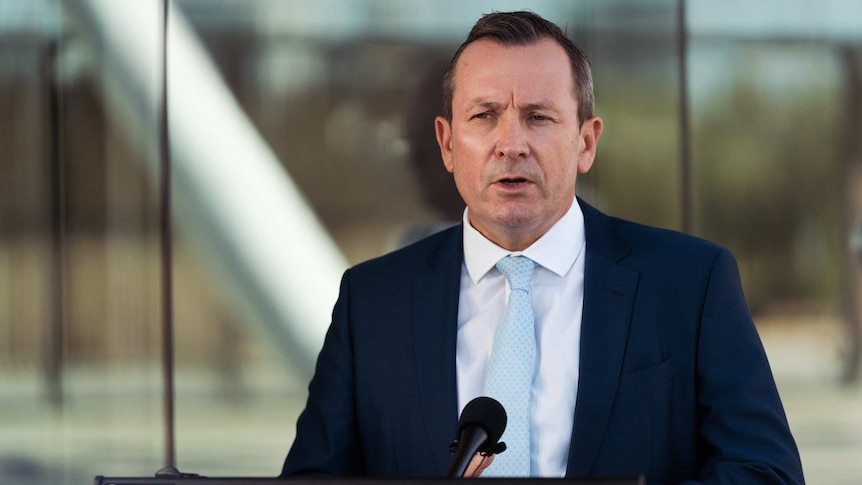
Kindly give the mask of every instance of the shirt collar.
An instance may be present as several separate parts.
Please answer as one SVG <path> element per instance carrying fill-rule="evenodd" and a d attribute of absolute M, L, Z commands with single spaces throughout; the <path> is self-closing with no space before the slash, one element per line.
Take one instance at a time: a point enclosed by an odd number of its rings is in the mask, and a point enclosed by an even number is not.
<path fill-rule="evenodd" d="M 500 247 L 486 238 L 469 223 L 468 212 L 466 208 L 463 215 L 463 227 L 464 259 L 467 271 L 474 284 L 478 283 L 495 265 L 502 258 L 509 255 L 523 255 L 531 259 L 541 266 L 551 271 L 561 277 L 566 275 L 577 259 L 585 244 L 584 224 L 583 215 L 577 200 L 574 200 L 568 211 L 543 235 L 525 250 L 513 252 Z"/>

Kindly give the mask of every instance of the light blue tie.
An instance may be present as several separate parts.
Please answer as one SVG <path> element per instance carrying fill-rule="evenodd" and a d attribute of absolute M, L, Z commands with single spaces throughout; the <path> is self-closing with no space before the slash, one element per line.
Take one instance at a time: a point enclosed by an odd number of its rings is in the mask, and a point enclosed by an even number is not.
<path fill-rule="evenodd" d="M 493 464 L 484 472 L 482 476 L 503 476 L 507 477 L 530 476 L 530 427 L 531 389 L 534 371 L 535 347 L 534 317 L 529 294 L 535 263 L 525 256 L 508 256 L 497 262 L 496 266 L 509 282 L 510 292 L 506 309 L 496 334 L 484 387 L 485 394 L 500 401 L 507 413 L 508 423 L 501 440 L 507 443 L 507 450 L 494 458 Z"/>

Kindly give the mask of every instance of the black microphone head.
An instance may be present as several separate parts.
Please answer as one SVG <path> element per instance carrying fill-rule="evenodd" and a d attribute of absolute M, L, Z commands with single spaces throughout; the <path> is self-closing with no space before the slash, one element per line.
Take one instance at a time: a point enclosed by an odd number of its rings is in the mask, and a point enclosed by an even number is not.
<path fill-rule="evenodd" d="M 476 425 L 484 429 L 488 436 L 486 443 L 489 447 L 494 445 L 498 442 L 506 428 L 507 422 L 507 415 L 503 406 L 496 400 L 490 397 L 480 396 L 470 401 L 463 410 L 458 423 L 458 435 L 462 432 L 466 426 L 472 425 Z"/>

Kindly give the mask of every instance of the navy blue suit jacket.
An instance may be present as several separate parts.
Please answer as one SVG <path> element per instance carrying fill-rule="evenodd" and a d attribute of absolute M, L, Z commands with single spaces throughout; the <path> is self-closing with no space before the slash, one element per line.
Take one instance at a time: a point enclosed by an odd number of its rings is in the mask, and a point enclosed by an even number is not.
<path fill-rule="evenodd" d="M 578 199 L 584 214 L 586 237 L 585 291 L 580 350 L 580 372 L 567 476 L 645 475 L 650 483 L 680 483 L 687 480 L 717 483 L 803 483 L 801 465 L 763 348 L 744 300 L 735 260 L 727 250 L 696 238 L 608 217 Z M 458 417 L 455 354 L 460 275 L 463 257 L 462 226 L 458 225 L 393 253 L 355 266 L 344 274 L 331 325 L 312 380 L 307 405 L 297 423 L 297 437 L 285 461 L 282 475 L 319 474 L 350 476 L 443 476 L 451 459 L 448 445 L 453 440 Z"/>

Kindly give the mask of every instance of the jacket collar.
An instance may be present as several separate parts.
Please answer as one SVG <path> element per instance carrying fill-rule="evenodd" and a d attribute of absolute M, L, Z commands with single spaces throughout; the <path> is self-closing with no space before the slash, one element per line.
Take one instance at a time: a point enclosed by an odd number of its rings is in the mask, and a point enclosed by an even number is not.
<path fill-rule="evenodd" d="M 579 199 L 585 218 L 586 248 L 584 306 L 580 347 L 580 363 L 578 391 L 566 476 L 584 476 L 590 474 L 600 450 L 612 409 L 620 377 L 639 273 L 619 264 L 629 254 L 630 249 L 616 232 L 614 220 Z"/>
<path fill-rule="evenodd" d="M 460 224 L 446 231 L 441 242 L 428 259 L 423 271 L 415 278 L 413 298 L 413 333 L 420 398 L 418 417 L 422 416 L 430 459 L 434 468 L 438 470 L 440 477 L 444 474 L 452 458 L 447 446 L 455 436 L 458 418 L 456 351 L 457 319 L 461 269 L 463 258 L 463 228 Z"/>

